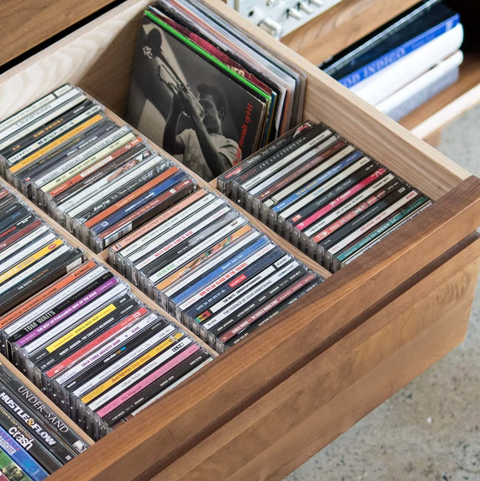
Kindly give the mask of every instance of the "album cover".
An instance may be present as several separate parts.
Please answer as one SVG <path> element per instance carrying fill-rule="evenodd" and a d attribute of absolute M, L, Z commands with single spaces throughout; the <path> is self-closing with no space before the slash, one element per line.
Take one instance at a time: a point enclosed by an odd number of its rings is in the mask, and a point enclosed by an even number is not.
<path fill-rule="evenodd" d="M 137 44 L 127 115 L 129 121 L 167 151 L 204 179 L 210 181 L 257 150 L 264 127 L 267 105 L 270 99 L 266 94 L 237 74 L 190 40 L 147 11 L 142 24 Z"/>

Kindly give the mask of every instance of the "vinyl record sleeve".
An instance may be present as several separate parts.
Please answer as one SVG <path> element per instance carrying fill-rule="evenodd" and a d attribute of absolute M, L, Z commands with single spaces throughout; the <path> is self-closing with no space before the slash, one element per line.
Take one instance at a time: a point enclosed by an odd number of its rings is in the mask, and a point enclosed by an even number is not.
<path fill-rule="evenodd" d="M 132 88 L 136 95 L 131 92 L 127 116 L 143 131 L 147 133 L 154 141 L 203 178 L 209 181 L 257 150 L 263 130 L 266 113 L 271 97 L 250 82 L 237 74 L 224 64 L 147 10 L 139 36 L 132 78 Z"/>

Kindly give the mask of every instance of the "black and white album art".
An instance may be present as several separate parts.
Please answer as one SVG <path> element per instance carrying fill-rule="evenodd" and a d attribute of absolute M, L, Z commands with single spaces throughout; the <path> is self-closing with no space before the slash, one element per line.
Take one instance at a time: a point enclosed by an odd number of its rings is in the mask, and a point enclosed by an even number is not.
<path fill-rule="evenodd" d="M 134 126 L 204 179 L 210 181 L 254 152 L 258 142 L 265 111 L 265 104 L 210 61 L 192 49 L 188 39 L 175 37 L 170 29 L 161 27 L 145 16 L 137 45 L 137 50 L 133 70 L 127 117 Z"/>

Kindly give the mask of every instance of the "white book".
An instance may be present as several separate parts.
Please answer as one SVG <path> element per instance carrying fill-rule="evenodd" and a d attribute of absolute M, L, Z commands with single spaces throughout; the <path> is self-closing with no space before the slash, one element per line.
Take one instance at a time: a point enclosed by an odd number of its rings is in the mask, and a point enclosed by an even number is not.
<path fill-rule="evenodd" d="M 459 24 L 452 29 L 372 76 L 353 86 L 350 90 L 369 103 L 376 106 L 388 98 L 393 94 L 445 59 L 449 57 L 461 47 L 464 37 L 463 25 Z"/>
<path fill-rule="evenodd" d="M 413 97 L 409 99 L 388 114 L 390 117 L 398 122 L 406 116 L 423 105 L 425 103 L 458 81 L 460 76 L 460 70 L 457 66 L 454 70 L 452 70 L 442 77 L 436 83 L 432 84 L 418 93 Z"/>
<path fill-rule="evenodd" d="M 420 104 L 428 100 L 453 83 L 457 78 L 458 67 L 463 63 L 463 53 L 458 51 L 428 71 L 378 105 L 377 108 L 382 112 L 398 121 L 398 120 L 406 115 Z"/>

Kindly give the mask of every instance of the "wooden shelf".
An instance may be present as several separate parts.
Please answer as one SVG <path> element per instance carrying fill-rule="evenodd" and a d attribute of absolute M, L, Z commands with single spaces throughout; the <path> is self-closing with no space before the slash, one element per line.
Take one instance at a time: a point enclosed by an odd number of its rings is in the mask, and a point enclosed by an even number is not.
<path fill-rule="evenodd" d="M 417 3 L 419 0 L 344 0 L 297 30 L 283 38 L 282 42 L 313 63 L 317 65 L 377 29 Z"/>
<path fill-rule="evenodd" d="M 0 66 L 10 61 L 50 38 L 111 4 L 117 4 L 119 0 L 84 0 L 80 1 L 68 0 L 0 0 L 0 23 L 2 30 L 2 40 L 0 52 Z"/>
<path fill-rule="evenodd" d="M 454 120 L 472 108 L 480 103 L 480 54 L 470 53 L 465 56 L 465 60 L 460 69 L 460 77 L 459 81 L 420 107 L 400 121 L 401 125 L 410 130 L 418 137 L 424 139 L 433 135 Z"/>

